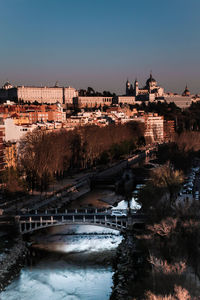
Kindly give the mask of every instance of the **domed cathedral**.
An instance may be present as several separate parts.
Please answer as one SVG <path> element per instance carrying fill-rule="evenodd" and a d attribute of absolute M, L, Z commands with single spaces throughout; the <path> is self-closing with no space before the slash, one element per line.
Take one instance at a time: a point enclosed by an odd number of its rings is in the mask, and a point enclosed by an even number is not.
<path fill-rule="evenodd" d="M 182 94 L 182 96 L 186 96 L 184 97 L 190 96 L 190 92 L 187 86 L 187 84 L 184 91 Z"/>
<path fill-rule="evenodd" d="M 147 79 L 146 84 L 146 89 L 150 90 L 148 91 L 150 92 L 157 88 L 157 81 L 152 77 L 152 73 L 150 73 L 150 77 Z"/>
<path fill-rule="evenodd" d="M 146 84 L 144 87 L 145 88 L 139 88 L 139 84 L 137 80 L 137 78 L 134 83 L 134 89 L 132 85 L 127 79 L 126 86 L 126 95 L 129 96 L 135 96 L 137 101 L 138 100 L 153 101 L 157 98 L 159 98 L 163 97 L 164 93 L 164 89 L 163 88 L 158 86 L 157 81 L 153 78 L 152 73 L 150 73 L 150 77 L 147 79 Z"/>

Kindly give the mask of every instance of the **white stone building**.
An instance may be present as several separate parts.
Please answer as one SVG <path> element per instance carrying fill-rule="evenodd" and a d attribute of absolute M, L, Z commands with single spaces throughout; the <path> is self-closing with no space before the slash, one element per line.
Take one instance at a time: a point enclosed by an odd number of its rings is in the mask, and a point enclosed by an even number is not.
<path fill-rule="evenodd" d="M 36 124 L 28 125 L 17 125 L 15 124 L 13 119 L 11 118 L 6 118 L 5 120 L 4 118 L 5 136 L 5 142 L 17 142 L 29 132 L 32 132 L 35 128 L 36 130 L 37 126 Z"/>
<path fill-rule="evenodd" d="M 9 100 L 29 102 L 33 103 L 34 102 L 42 103 L 46 103 L 50 104 L 58 102 L 67 107 L 73 105 L 73 98 L 78 96 L 78 91 L 75 89 L 71 87 L 61 87 L 57 86 L 57 83 L 54 87 L 38 86 L 20 86 L 14 87 L 8 82 L 4 84 L 4 85 L 0 91 L 0 100 Z"/>
<path fill-rule="evenodd" d="M 143 122 L 145 125 L 145 131 L 144 135 L 147 141 L 154 142 L 162 142 L 164 138 L 164 117 L 162 116 L 158 116 L 158 114 L 153 114 L 149 113 L 149 114 L 144 115 L 135 119 L 135 120 Z"/>
<path fill-rule="evenodd" d="M 136 101 L 135 96 L 118 96 L 117 99 L 117 103 L 120 104 L 127 104 L 134 105 Z"/>
<path fill-rule="evenodd" d="M 92 108 L 97 107 L 97 108 L 101 106 L 103 107 L 104 105 L 109 106 L 112 104 L 113 98 L 113 97 L 95 96 L 80 96 L 74 99 L 74 105 L 80 108 L 87 108 L 85 107 Z"/>

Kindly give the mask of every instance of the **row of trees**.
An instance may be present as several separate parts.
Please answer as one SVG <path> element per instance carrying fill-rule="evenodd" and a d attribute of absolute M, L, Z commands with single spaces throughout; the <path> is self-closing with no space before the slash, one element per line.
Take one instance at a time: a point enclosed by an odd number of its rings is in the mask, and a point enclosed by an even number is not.
<path fill-rule="evenodd" d="M 200 132 L 196 131 L 190 132 L 186 131 L 176 135 L 175 138 L 174 142 L 166 144 L 163 144 L 159 145 L 158 150 L 157 156 L 158 160 L 158 163 L 162 164 L 168 162 L 166 161 L 170 161 L 175 168 L 176 169 L 181 170 L 186 173 L 189 170 L 194 159 L 194 156 L 196 159 L 200 159 Z"/>
<path fill-rule="evenodd" d="M 99 96 L 110 97 L 114 97 L 117 95 L 114 93 L 109 92 L 111 91 L 103 91 L 103 93 L 96 91 L 91 87 L 88 87 L 87 90 L 86 90 L 83 89 L 79 90 L 79 96 Z"/>
<path fill-rule="evenodd" d="M 183 172 L 178 170 L 175 170 L 173 166 L 168 162 L 162 166 L 157 168 L 151 172 L 151 179 L 145 187 L 141 191 L 139 195 L 139 201 L 142 206 L 143 210 L 148 211 L 150 210 L 151 217 L 153 218 L 153 221 L 157 220 L 162 217 L 166 216 L 172 213 L 172 208 L 175 202 L 178 191 L 179 191 L 184 179 Z"/>
<path fill-rule="evenodd" d="M 46 189 L 51 180 L 56 176 L 63 176 L 65 172 L 71 169 L 84 169 L 94 167 L 98 164 L 105 164 L 109 162 L 120 158 L 125 154 L 129 154 L 134 150 L 142 143 L 144 143 L 144 129 L 143 125 L 137 122 L 131 122 L 124 125 L 112 125 L 101 128 L 95 125 L 82 127 L 76 129 L 72 131 L 61 130 L 56 132 L 49 132 L 37 130 L 25 136 L 25 138 L 21 140 L 19 148 L 19 168 L 26 179 L 29 188 L 34 189 L 37 187 L 42 190 Z"/>

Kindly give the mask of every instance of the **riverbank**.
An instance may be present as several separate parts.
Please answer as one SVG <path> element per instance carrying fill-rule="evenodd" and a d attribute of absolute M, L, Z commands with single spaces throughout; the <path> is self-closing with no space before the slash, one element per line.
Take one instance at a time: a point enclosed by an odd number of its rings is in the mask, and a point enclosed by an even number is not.
<path fill-rule="evenodd" d="M 126 300 L 141 299 L 141 295 L 143 294 L 143 290 L 141 290 L 141 281 L 144 282 L 144 286 L 147 287 L 148 285 L 146 278 L 148 278 L 149 270 L 149 265 L 146 259 L 147 255 L 145 248 L 140 243 L 134 235 L 134 231 L 127 231 L 121 243 L 118 247 L 113 267 L 114 271 L 112 293 L 109 300 Z"/>
<path fill-rule="evenodd" d="M 15 242 L 13 246 L 2 253 L 1 252 L 0 259 L 0 292 L 18 275 L 21 269 L 24 265 L 26 263 L 26 259 L 29 252 L 25 242 L 23 241 L 21 237 L 15 238 Z"/>

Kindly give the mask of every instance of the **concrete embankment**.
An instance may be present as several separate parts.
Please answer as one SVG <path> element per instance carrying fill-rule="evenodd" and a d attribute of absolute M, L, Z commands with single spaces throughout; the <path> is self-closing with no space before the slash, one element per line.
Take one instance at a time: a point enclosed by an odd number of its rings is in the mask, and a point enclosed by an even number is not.
<path fill-rule="evenodd" d="M 125 170 L 135 164 L 142 160 L 147 156 L 151 155 L 152 151 L 156 150 L 153 148 L 150 150 L 142 151 L 140 154 L 134 155 L 118 162 L 109 167 L 104 170 L 96 172 L 91 179 L 92 182 L 94 186 L 104 183 L 110 184 L 115 182 L 119 176 L 120 175 L 122 175 Z"/>
<path fill-rule="evenodd" d="M 54 195 L 45 199 L 45 198 L 32 205 L 32 209 L 38 209 L 49 205 L 55 203 L 57 208 L 61 207 L 64 204 L 66 204 L 74 200 L 87 193 L 91 190 L 90 185 L 90 180 L 89 176 L 84 176 L 81 178 L 71 186 L 66 188 L 63 187 L 61 190 L 57 191 L 54 192 Z"/>
<path fill-rule="evenodd" d="M 28 252 L 29 252 L 25 242 L 19 237 L 18 239 L 17 237 L 15 244 L 5 252 L 1 253 L 0 258 L 0 291 L 1 291 L 10 283 L 13 278 L 17 276 L 25 262 Z"/>

